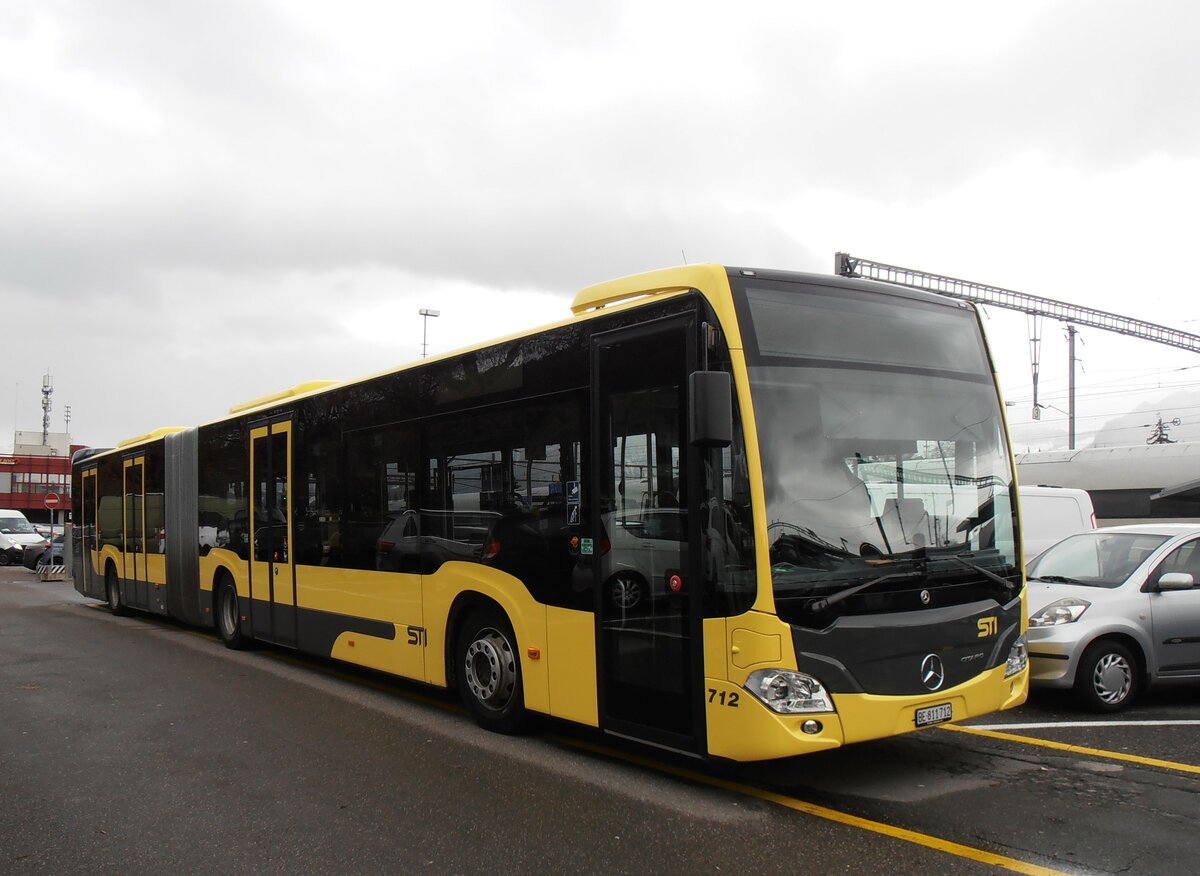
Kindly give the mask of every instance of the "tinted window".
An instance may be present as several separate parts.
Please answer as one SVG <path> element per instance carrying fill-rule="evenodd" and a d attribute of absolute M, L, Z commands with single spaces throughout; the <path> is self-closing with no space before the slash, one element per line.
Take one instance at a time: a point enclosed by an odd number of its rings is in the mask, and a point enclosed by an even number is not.
<path fill-rule="evenodd" d="M 114 454 L 104 457 L 98 465 L 98 501 L 97 520 L 100 546 L 115 546 L 119 551 L 122 547 L 123 516 L 122 505 L 123 475 L 121 458 Z"/>
<path fill-rule="evenodd" d="M 417 572 L 416 539 L 402 540 L 397 537 L 398 526 L 402 529 L 406 514 L 417 506 L 417 433 L 414 425 L 400 424 L 360 430 L 346 434 L 342 440 L 345 460 L 344 509 L 340 530 L 332 528 L 329 564 L 346 568 Z M 406 559 L 401 556 L 402 549 L 411 554 Z"/>
<path fill-rule="evenodd" d="M 235 421 L 200 427 L 198 438 L 199 546 L 202 555 L 215 548 L 231 549 L 242 559 L 249 559 L 248 483 L 248 454 L 243 421 Z"/>
<path fill-rule="evenodd" d="M 567 520 L 566 485 L 579 480 L 582 469 L 583 393 L 550 397 L 520 405 L 480 409 L 433 419 L 426 425 L 422 474 L 426 482 L 419 517 L 422 546 L 421 569 L 429 573 L 449 561 L 479 562 L 505 571 L 522 581 L 537 600 L 550 604 L 591 608 L 591 573 L 571 549 L 570 536 L 581 529 Z"/>
<path fill-rule="evenodd" d="M 165 553 L 165 547 L 164 464 L 164 446 L 162 442 L 156 442 L 145 449 L 144 482 L 144 519 L 145 535 L 148 540 L 147 551 L 153 553 Z"/>

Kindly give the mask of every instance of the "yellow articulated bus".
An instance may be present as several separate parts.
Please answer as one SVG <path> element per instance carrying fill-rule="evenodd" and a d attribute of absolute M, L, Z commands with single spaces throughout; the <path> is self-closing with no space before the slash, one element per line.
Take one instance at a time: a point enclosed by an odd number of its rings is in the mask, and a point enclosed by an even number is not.
<path fill-rule="evenodd" d="M 259 639 L 459 691 L 472 716 L 486 728 L 511 733 L 536 712 L 685 753 L 755 761 L 818 751 L 1017 706 L 1027 694 L 1024 588 L 1013 466 L 995 375 L 976 310 L 958 301 L 841 278 L 701 265 L 662 270 L 589 287 L 575 298 L 570 319 L 541 329 L 356 381 L 310 383 L 233 408 L 227 418 L 194 428 L 158 430 L 109 450 L 80 452 L 73 463 L 75 587 L 121 614 L 133 608 L 212 628 L 233 649 Z"/>

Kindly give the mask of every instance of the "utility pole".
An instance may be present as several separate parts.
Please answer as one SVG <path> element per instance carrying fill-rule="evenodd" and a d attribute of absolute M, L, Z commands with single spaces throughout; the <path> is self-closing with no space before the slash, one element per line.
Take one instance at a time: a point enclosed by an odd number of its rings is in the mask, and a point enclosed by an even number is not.
<path fill-rule="evenodd" d="M 422 353 L 422 358 L 426 358 L 427 342 L 427 330 L 428 318 L 433 317 L 435 318 L 440 316 L 440 310 L 426 309 L 419 309 L 419 313 L 423 318 L 423 330 Z"/>
<path fill-rule="evenodd" d="M 1068 430 L 1068 449 L 1075 450 L 1076 440 L 1075 389 L 1075 338 L 1077 334 L 1077 330 L 1071 323 L 1066 326 L 1068 338 L 1069 355 L 1068 412 L 1069 423 Z"/>

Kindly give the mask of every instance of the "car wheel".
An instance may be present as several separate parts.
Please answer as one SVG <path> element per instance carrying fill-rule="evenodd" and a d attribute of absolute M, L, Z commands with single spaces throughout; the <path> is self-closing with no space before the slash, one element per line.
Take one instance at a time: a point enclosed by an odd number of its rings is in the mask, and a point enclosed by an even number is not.
<path fill-rule="evenodd" d="M 639 576 L 630 572 L 621 572 L 610 578 L 609 591 L 613 605 L 617 608 L 624 611 L 632 610 L 645 600 L 647 596 L 645 581 Z"/>
<path fill-rule="evenodd" d="M 240 623 L 240 605 L 236 586 L 233 580 L 226 575 L 220 579 L 215 599 L 215 621 L 219 637 L 228 648 L 236 650 L 244 650 L 249 646 L 251 638 L 243 633 Z"/>
<path fill-rule="evenodd" d="M 520 660 L 514 633 L 502 613 L 493 609 L 477 609 L 469 615 L 462 627 L 456 641 L 456 675 L 461 698 L 478 724 L 486 729 L 503 733 L 518 732 L 525 720 Z"/>
<path fill-rule="evenodd" d="M 10 557 L 8 551 L 7 550 L 3 551 L 0 551 L 0 566 L 5 566 L 9 565 L 10 561 Z"/>
<path fill-rule="evenodd" d="M 1124 708 L 1133 701 L 1139 686 L 1139 663 L 1129 648 L 1117 641 L 1101 641 L 1093 644 L 1085 651 L 1077 669 L 1074 690 L 1083 705 L 1095 711 L 1114 712 Z"/>
<path fill-rule="evenodd" d="M 126 616 L 129 612 L 121 597 L 119 580 L 114 566 L 110 564 L 106 567 L 105 576 L 106 600 L 112 614 L 116 616 Z"/>

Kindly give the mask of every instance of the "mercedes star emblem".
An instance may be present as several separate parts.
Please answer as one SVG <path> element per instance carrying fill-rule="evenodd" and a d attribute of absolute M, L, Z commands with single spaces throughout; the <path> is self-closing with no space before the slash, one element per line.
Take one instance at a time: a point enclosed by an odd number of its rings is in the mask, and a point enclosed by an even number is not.
<path fill-rule="evenodd" d="M 924 658 L 921 665 L 921 681 L 929 691 L 937 691 L 945 681 L 945 674 L 942 660 L 935 654 L 931 653 Z"/>

